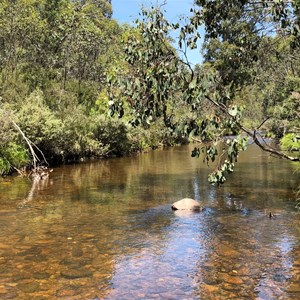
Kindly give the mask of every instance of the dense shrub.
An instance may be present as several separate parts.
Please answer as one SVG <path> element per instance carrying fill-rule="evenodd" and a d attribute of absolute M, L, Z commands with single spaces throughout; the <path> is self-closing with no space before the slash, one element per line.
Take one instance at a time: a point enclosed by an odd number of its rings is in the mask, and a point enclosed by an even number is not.
<path fill-rule="evenodd" d="M 94 138 L 103 148 L 104 153 L 102 154 L 105 156 L 119 156 L 130 153 L 130 142 L 127 135 L 128 131 L 126 126 L 123 121 L 116 119 L 105 118 L 104 114 L 94 118 L 93 134 Z"/>
<path fill-rule="evenodd" d="M 289 151 L 300 151 L 300 136 L 296 134 L 292 133 L 288 133 L 290 134 L 286 134 L 281 140 L 281 144 L 283 148 Z"/>
<path fill-rule="evenodd" d="M 29 162 L 29 156 L 27 150 L 26 145 L 24 145 L 20 139 L 18 133 L 14 129 L 11 122 L 12 115 L 9 111 L 7 106 L 2 105 L 0 112 L 0 175 L 8 174 L 13 171 L 13 167 L 19 168 L 25 165 Z"/>
<path fill-rule="evenodd" d="M 19 168 L 28 164 L 30 160 L 29 157 L 28 152 L 23 146 L 15 144 L 16 143 L 8 143 L 10 144 L 2 145 L 0 148 L 0 175 L 10 174 L 13 170 L 13 168 Z"/>

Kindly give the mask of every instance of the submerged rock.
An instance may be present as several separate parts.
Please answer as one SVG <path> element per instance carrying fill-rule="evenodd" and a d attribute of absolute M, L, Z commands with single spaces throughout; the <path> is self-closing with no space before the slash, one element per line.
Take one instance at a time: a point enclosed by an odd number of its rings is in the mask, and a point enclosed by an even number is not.
<path fill-rule="evenodd" d="M 79 278 L 90 277 L 92 276 L 92 272 L 90 270 L 83 268 L 85 269 L 71 269 L 64 271 L 61 272 L 61 276 L 62 276 L 68 279 L 75 279 Z"/>
<path fill-rule="evenodd" d="M 193 199 L 189 198 L 185 198 L 183 199 L 178 201 L 174 203 L 173 202 L 172 209 L 175 210 L 187 210 L 198 211 L 202 211 L 203 209 L 197 201 Z"/>
<path fill-rule="evenodd" d="M 19 283 L 17 287 L 21 290 L 26 293 L 33 293 L 39 290 L 40 288 L 40 284 L 37 282 L 29 282 L 25 283 Z"/>

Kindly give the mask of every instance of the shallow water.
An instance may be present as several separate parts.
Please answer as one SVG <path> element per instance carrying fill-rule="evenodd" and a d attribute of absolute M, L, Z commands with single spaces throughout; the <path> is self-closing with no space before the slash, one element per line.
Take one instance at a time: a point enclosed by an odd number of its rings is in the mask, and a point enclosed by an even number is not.
<path fill-rule="evenodd" d="M 295 166 L 289 162 L 272 158 L 253 146 L 241 155 L 236 171 L 222 187 L 214 187 L 207 184 L 207 176 L 210 170 L 200 159 L 190 157 L 193 145 L 155 151 L 135 157 L 105 160 L 55 169 L 48 180 L 33 186 L 29 179 L 15 177 L 0 180 L 0 299 L 300 299 L 300 215 L 294 208 L 294 191 L 299 182 L 294 172 Z M 205 208 L 203 212 L 193 213 L 171 210 L 171 203 L 185 197 L 198 199 Z M 266 216 L 270 211 L 276 216 L 270 219 Z"/>

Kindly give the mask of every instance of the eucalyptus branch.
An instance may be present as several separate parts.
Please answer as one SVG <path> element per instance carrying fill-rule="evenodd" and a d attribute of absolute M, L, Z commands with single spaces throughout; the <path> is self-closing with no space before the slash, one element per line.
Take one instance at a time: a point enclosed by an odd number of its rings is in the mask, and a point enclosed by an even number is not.
<path fill-rule="evenodd" d="M 267 117 L 267 118 L 263 120 L 259 126 L 255 129 L 255 131 L 259 130 L 264 124 L 265 123 L 271 118 L 269 117 Z"/>
<path fill-rule="evenodd" d="M 258 146 L 264 151 L 268 152 L 275 155 L 275 156 L 286 159 L 292 161 L 299 162 L 300 158 L 295 157 L 287 155 L 273 148 L 266 144 L 266 145 L 262 144 L 258 139 L 256 130 L 252 131 L 249 129 L 245 128 L 242 124 L 237 121 L 235 117 L 234 117 L 229 113 L 228 108 L 224 105 L 217 102 L 207 95 L 205 95 L 205 98 L 209 101 L 214 104 L 214 106 L 221 110 L 225 115 L 234 120 L 237 126 L 245 133 L 250 137 L 253 139 L 254 143 Z"/>
<path fill-rule="evenodd" d="M 179 59 L 179 61 L 187 66 L 191 72 L 192 76 L 193 79 L 194 76 L 194 71 L 192 67 L 191 68 L 191 64 L 188 59 L 187 51 L 185 50 L 186 51 L 179 49 L 176 51 L 182 52 L 186 60 L 185 61 L 181 59 Z"/>
<path fill-rule="evenodd" d="M 164 45 L 169 51 L 170 54 L 173 60 L 174 58 L 176 59 L 180 62 L 187 66 L 191 72 L 192 74 L 192 78 L 194 75 L 194 71 L 192 67 L 191 66 L 190 62 L 188 60 L 188 56 L 186 50 L 184 51 L 181 49 L 177 49 L 178 52 L 182 52 L 186 59 L 187 60 L 184 60 L 180 58 L 178 58 L 178 56 L 176 52 L 173 48 L 171 48 L 167 45 L 165 40 L 163 39 L 161 40 Z M 184 47 L 187 48 L 187 46 Z"/>

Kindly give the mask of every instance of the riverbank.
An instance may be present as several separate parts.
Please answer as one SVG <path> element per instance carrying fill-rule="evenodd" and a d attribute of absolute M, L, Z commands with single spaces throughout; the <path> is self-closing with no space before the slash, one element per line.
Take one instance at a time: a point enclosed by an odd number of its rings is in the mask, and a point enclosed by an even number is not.
<path fill-rule="evenodd" d="M 12 128 L 11 124 L 7 124 L 7 130 L 10 132 L 7 143 L 1 145 L 0 150 L 0 175 L 9 175 L 18 170 L 30 169 L 33 158 L 33 154 L 32 150 L 35 152 L 37 163 L 41 165 L 52 166 L 56 166 L 88 160 L 126 156 L 151 150 L 161 147 L 170 146 L 187 143 L 187 139 L 181 137 L 177 137 L 165 128 L 162 122 L 158 122 L 147 128 L 141 127 L 136 128 L 131 126 L 123 120 L 106 118 L 102 115 L 91 119 L 89 125 L 77 123 L 65 125 L 59 122 L 53 128 L 43 127 L 41 120 L 34 125 L 27 124 L 27 127 L 22 126 L 22 131 L 28 140 L 21 139 Z M 30 141 L 32 148 L 29 152 L 28 141 Z M 63 126 L 60 129 L 56 126 Z"/>

